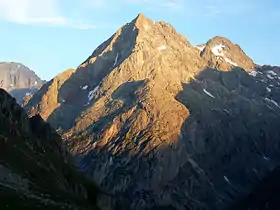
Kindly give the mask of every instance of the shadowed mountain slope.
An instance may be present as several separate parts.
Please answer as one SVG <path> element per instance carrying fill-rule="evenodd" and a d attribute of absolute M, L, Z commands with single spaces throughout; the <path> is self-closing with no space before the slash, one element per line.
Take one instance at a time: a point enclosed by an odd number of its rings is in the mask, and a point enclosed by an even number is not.
<path fill-rule="evenodd" d="M 0 142 L 1 146 L 0 159 L 0 208 L 5 209 L 97 209 L 97 204 L 103 201 L 99 198 L 103 193 L 95 183 L 89 180 L 83 175 L 75 169 L 67 153 L 63 151 L 60 136 L 47 124 L 43 120 L 40 116 L 35 116 L 29 119 L 23 110 L 10 95 L 0 88 Z"/>
<path fill-rule="evenodd" d="M 280 193 L 280 181 L 279 177 L 280 173 L 280 169 L 278 166 L 275 170 L 270 173 L 262 180 L 258 183 L 256 185 L 248 197 L 241 199 L 241 201 L 234 204 L 232 208 L 232 210 L 236 209 L 243 210 L 249 210 L 247 209 L 256 210 L 261 210 L 266 209 L 271 210 L 280 209 L 280 203 L 279 199 Z"/>

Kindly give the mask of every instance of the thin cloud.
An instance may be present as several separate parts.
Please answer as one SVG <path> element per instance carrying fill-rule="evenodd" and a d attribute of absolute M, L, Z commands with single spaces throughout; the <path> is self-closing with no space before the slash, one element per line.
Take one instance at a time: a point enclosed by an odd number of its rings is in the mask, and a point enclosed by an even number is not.
<path fill-rule="evenodd" d="M 146 0 L 124 0 L 124 2 L 131 4 L 140 4 L 145 7 L 154 10 L 162 10 L 163 8 L 165 9 L 174 10 L 178 10 L 183 8 L 183 0 L 156 0 L 152 1 Z"/>
<path fill-rule="evenodd" d="M 53 27 L 63 27 L 79 29 L 93 29 L 97 27 L 97 26 L 86 22 L 86 21 L 78 19 L 73 19 L 61 16 L 62 11 L 60 9 L 59 0 L 4 0 L 0 0 L 0 21 L 7 21 L 19 24 L 32 25 L 41 25 Z"/>
<path fill-rule="evenodd" d="M 31 21 L 31 22 L 36 19 L 41 19 L 44 23 L 48 19 L 52 19 L 53 22 L 60 21 L 59 13 L 57 7 L 57 1 L 53 0 L 43 1 L 45 0 L 19 0 L 21 1 L 15 0 L 0 0 L 0 19 L 9 21 L 14 22 L 22 23 Z"/>

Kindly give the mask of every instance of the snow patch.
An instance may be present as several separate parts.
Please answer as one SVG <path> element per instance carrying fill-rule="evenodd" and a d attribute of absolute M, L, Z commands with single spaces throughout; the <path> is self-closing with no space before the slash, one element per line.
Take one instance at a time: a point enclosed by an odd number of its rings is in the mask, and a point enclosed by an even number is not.
<path fill-rule="evenodd" d="M 270 79 L 274 79 L 274 77 L 273 77 L 269 74 L 267 74 L 267 77 Z"/>
<path fill-rule="evenodd" d="M 35 87 L 38 83 L 38 81 L 35 81 L 34 84 Z"/>
<path fill-rule="evenodd" d="M 198 49 L 201 51 L 202 51 L 206 48 L 205 47 L 204 45 L 198 45 L 194 47 Z"/>
<path fill-rule="evenodd" d="M 29 96 L 32 94 L 29 92 L 28 92 L 24 95 Z"/>
<path fill-rule="evenodd" d="M 272 91 L 271 88 L 267 87 L 266 88 L 268 92 L 271 92 Z"/>
<path fill-rule="evenodd" d="M 82 90 L 87 90 L 88 86 L 89 85 L 86 85 L 82 87 Z"/>
<path fill-rule="evenodd" d="M 215 98 L 215 96 L 214 96 L 209 92 L 205 89 L 203 89 L 204 93 L 213 98 Z"/>
<path fill-rule="evenodd" d="M 228 114 L 230 114 L 230 111 L 226 109 L 224 109 L 222 110 Z"/>
<path fill-rule="evenodd" d="M 270 74 L 274 76 L 277 76 L 277 74 L 273 71 L 271 70 L 266 73 Z"/>
<path fill-rule="evenodd" d="M 225 47 L 225 45 L 221 44 L 215 46 L 210 50 L 212 51 L 214 55 L 219 56 L 225 59 L 226 62 L 229 63 L 234 66 L 238 66 L 238 64 L 232 61 L 224 55 L 223 51 Z"/>
<path fill-rule="evenodd" d="M 256 77 L 258 73 L 257 71 L 253 71 L 248 74 L 254 77 Z"/>
<path fill-rule="evenodd" d="M 280 107 L 277 102 L 271 99 L 267 98 L 265 98 L 265 100 L 271 103 L 272 103 L 279 108 L 280 108 Z"/>
<path fill-rule="evenodd" d="M 227 176 L 224 176 L 224 180 L 229 184 L 231 184 L 231 183 Z"/>
<path fill-rule="evenodd" d="M 263 159 L 267 161 L 270 161 L 270 158 L 265 156 L 263 156 Z"/>
<path fill-rule="evenodd" d="M 94 95 L 98 90 L 100 86 L 99 85 L 96 87 L 88 93 L 88 101 L 86 105 L 90 105 L 89 104 L 92 100 L 94 97 Z"/>
<path fill-rule="evenodd" d="M 234 66 L 238 66 L 237 63 L 236 63 L 232 61 L 226 57 L 224 57 L 225 61 L 228 63 L 229 63 Z"/>
<path fill-rule="evenodd" d="M 97 91 L 99 88 L 99 86 L 95 87 L 92 91 L 89 92 L 88 97 L 90 101 L 92 100 L 94 95 Z"/>
<path fill-rule="evenodd" d="M 226 46 L 222 44 L 218 44 L 220 45 L 217 45 L 212 48 L 212 52 L 217 56 L 222 56 L 223 57 L 224 56 L 223 52 L 222 52 L 225 47 Z"/>
<path fill-rule="evenodd" d="M 114 68 L 117 63 L 119 54 L 117 53 L 114 64 L 113 65 Z"/>
<path fill-rule="evenodd" d="M 159 47 L 158 48 L 159 51 L 163 51 L 167 49 L 168 48 L 164 45 L 163 45 Z"/>

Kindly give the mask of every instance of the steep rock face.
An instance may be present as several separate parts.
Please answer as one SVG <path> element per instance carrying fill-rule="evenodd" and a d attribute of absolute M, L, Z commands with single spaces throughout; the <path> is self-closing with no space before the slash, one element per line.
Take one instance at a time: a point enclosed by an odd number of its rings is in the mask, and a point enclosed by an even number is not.
<path fill-rule="evenodd" d="M 81 113 L 92 112 L 96 112 L 98 103 L 92 103 L 96 98 L 102 103 L 114 103 L 115 109 L 122 106 L 123 100 L 118 99 L 117 88 L 126 89 L 126 97 L 129 97 L 139 100 L 140 92 L 135 95 L 130 91 L 135 91 L 139 89 L 145 90 L 144 96 L 149 95 L 146 100 L 154 100 L 153 97 L 160 98 L 157 105 L 167 109 L 163 100 L 169 101 L 169 94 L 172 101 L 177 103 L 173 96 L 180 90 L 181 85 L 181 81 L 186 81 L 206 64 L 200 57 L 199 53 L 188 43 L 184 37 L 176 33 L 174 29 L 168 24 L 161 22 L 155 23 L 140 14 L 136 19 L 122 27 L 118 32 L 96 49 L 92 55 L 86 60 L 60 89 L 58 95 L 66 101 L 61 106 L 48 117 L 48 121 L 53 123 L 60 122 L 59 126 L 66 129 L 72 128 L 75 118 L 81 117 Z M 92 120 L 84 119 L 82 125 L 76 125 L 86 127 L 92 124 Z M 103 115 L 107 112 L 106 107 L 100 107 L 99 116 Z M 178 104 L 178 112 L 185 109 L 182 105 Z M 128 105 L 130 110 L 137 101 L 132 100 L 134 104 Z M 72 117 L 71 121 L 67 116 L 70 112 Z M 131 103 L 130 98 L 126 101 Z M 102 91 L 104 95 L 99 95 Z M 110 108 L 113 113 L 114 108 Z M 84 114 L 89 116 L 93 116 L 90 114 Z M 134 89 L 130 90 L 131 85 Z M 165 91 L 167 94 L 162 95 Z M 151 105 L 155 102 L 151 101 Z"/>
<path fill-rule="evenodd" d="M 105 189 L 119 198 L 119 209 L 224 209 L 236 199 L 249 192 L 254 183 L 269 170 L 274 168 L 279 162 L 279 99 L 276 86 L 270 93 L 267 88 L 271 80 L 267 77 L 258 78 L 260 70 L 253 71 L 255 65 L 240 48 L 224 38 L 214 38 L 204 46 L 194 47 L 169 24 L 162 22 L 153 22 L 140 14 L 137 18 L 117 31 L 114 35 L 96 49 L 93 53 L 57 91 L 57 95 L 66 101 L 45 118 L 56 128 L 60 128 L 71 152 L 76 156 L 77 164 L 82 170 L 96 180 Z M 278 85 L 277 76 L 273 76 L 274 85 Z M 217 44 L 218 50 L 212 50 Z"/>
<path fill-rule="evenodd" d="M 201 52 L 202 56 L 204 57 L 208 57 L 208 60 L 212 61 L 213 56 L 217 58 L 217 62 L 215 67 L 225 70 L 230 70 L 233 66 L 242 68 L 249 72 L 253 70 L 256 66 L 252 60 L 252 59 L 247 56 L 240 46 L 231 42 L 231 41 L 224 37 L 216 36 L 208 41 L 206 44 L 196 46 Z"/>
<path fill-rule="evenodd" d="M 75 71 L 74 69 L 69 69 L 62 73 L 57 76 L 50 81 L 43 85 L 41 89 L 33 95 L 31 102 L 30 99 L 25 101 L 24 108 L 29 109 L 29 113 L 30 115 L 34 115 L 39 112 L 41 116 L 45 121 L 51 113 L 57 108 L 59 107 L 61 103 L 65 103 L 64 99 L 59 97 L 58 95 L 58 91 L 62 86 L 64 83 Z"/>
<path fill-rule="evenodd" d="M 19 63 L 16 63 L 0 62 L 0 88 L 2 88 L 9 92 L 10 94 L 16 98 L 19 103 L 22 103 L 24 97 L 34 93 L 37 90 L 42 86 L 43 82 L 36 74 L 25 66 Z"/>
<path fill-rule="evenodd" d="M 40 116 L 35 116 L 29 119 L 22 109 L 9 94 L 0 88 L 0 141 L 1 145 L 0 160 L 0 209 L 7 209 L 94 209 L 99 201 L 98 195 L 101 195 L 101 190 L 97 186 L 75 170 L 71 163 L 70 159 L 66 158 L 65 154 L 61 148 L 61 139 L 48 124 L 46 124 Z"/>

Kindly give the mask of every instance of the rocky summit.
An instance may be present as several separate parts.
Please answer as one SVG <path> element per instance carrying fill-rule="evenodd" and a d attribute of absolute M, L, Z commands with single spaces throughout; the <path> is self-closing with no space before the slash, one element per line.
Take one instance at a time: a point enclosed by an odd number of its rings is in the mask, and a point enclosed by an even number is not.
<path fill-rule="evenodd" d="M 140 13 L 133 21 L 121 27 L 115 34 L 102 44 L 74 71 L 64 72 L 42 87 L 24 106 L 30 116 L 39 114 L 62 134 L 68 149 L 75 158 L 77 166 L 100 185 L 105 191 L 115 196 L 117 209 L 146 210 L 150 209 L 203 210 L 225 209 L 230 207 L 232 203 L 248 194 L 256 183 L 269 171 L 274 169 L 280 162 L 279 143 L 280 91 L 280 71 L 278 67 L 260 66 L 254 63 L 238 45 L 223 37 L 214 37 L 205 44 L 193 46 L 169 24 L 164 22 L 154 22 Z"/>
<path fill-rule="evenodd" d="M 11 95 L 17 99 L 18 103 L 22 103 L 23 102 L 25 97 L 29 97 L 41 87 L 44 82 L 31 70 L 25 66 L 20 63 L 10 62 L 0 62 L 0 88 L 2 88 L 9 92 Z"/>

